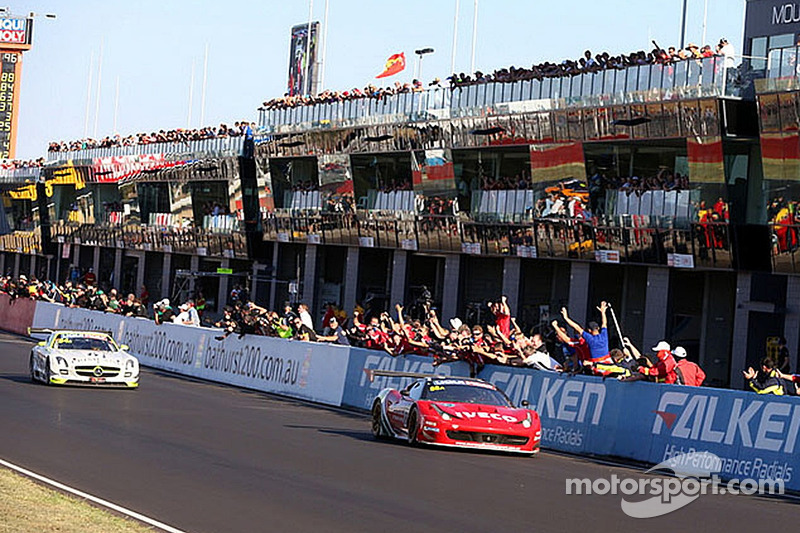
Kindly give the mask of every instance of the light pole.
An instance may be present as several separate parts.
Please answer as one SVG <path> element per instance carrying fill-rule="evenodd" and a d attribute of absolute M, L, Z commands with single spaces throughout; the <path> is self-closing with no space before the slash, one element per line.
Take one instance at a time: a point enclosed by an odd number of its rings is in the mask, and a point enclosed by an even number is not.
<path fill-rule="evenodd" d="M 682 51 L 685 47 L 686 22 L 687 16 L 688 0 L 683 0 L 683 2 L 681 32 L 680 45 Z"/>
<path fill-rule="evenodd" d="M 434 52 L 434 48 L 426 47 L 428 48 L 423 48 L 415 50 L 415 53 L 419 56 L 418 65 L 417 79 L 423 84 L 422 77 L 422 65 L 423 55 L 430 54 Z"/>

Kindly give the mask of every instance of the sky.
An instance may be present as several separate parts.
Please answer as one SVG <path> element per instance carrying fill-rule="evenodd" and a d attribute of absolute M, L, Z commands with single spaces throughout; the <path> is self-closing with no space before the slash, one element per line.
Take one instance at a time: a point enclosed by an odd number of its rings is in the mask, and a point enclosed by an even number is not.
<path fill-rule="evenodd" d="M 257 120 L 260 103 L 286 92 L 290 28 L 309 19 L 309 1 L 241 0 L 211 1 L 201 0 L 85 0 L 13 1 L 7 8 L 14 15 L 55 13 L 57 19 L 35 17 L 33 48 L 24 54 L 18 121 L 17 159 L 34 159 L 46 154 L 48 142 L 95 137 L 201 126 L 218 124 Z M 637 1 L 631 0 L 479 0 L 475 68 L 488 73 L 497 68 L 577 58 L 586 50 L 616 54 L 652 49 L 653 38 L 663 48 L 680 43 L 682 0 Z M 330 0 L 324 88 L 343 90 L 382 81 L 374 79 L 390 55 L 405 51 L 407 66 L 404 72 L 386 80 L 385 85 L 412 80 L 417 64 L 414 49 L 432 47 L 436 52 L 424 57 L 423 80 L 450 75 L 456 0 Z M 744 0 L 688 0 L 687 41 L 702 44 L 704 4 L 708 4 L 706 43 L 713 45 L 725 36 L 740 51 L 742 47 Z M 470 64 L 475 0 L 461 0 L 457 27 L 456 72 L 468 72 Z M 313 0 L 313 20 L 324 21 L 325 0 Z M 204 57 L 208 47 L 205 108 L 201 110 Z M 90 71 L 92 84 L 87 107 Z"/>

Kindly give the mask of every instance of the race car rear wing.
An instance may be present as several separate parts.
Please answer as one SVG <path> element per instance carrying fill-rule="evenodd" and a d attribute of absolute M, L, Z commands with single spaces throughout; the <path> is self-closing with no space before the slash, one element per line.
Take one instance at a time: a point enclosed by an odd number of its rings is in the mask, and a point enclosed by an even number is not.
<path fill-rule="evenodd" d="M 446 378 L 449 376 L 426 373 L 422 373 L 406 372 L 389 370 L 367 369 L 363 369 L 371 383 L 376 376 L 377 376 L 408 378 Z"/>
<path fill-rule="evenodd" d="M 81 331 L 97 333 L 102 333 L 107 335 L 113 338 L 113 332 L 109 330 L 84 330 L 61 328 L 35 328 L 29 327 L 27 331 L 28 331 L 28 336 L 37 335 L 48 335 L 52 333 L 60 332 L 65 331 Z"/>

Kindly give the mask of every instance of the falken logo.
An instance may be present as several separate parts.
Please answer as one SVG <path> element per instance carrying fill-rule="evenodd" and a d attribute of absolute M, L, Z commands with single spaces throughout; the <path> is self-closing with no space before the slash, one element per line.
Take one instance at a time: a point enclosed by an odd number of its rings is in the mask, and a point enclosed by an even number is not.
<path fill-rule="evenodd" d="M 747 400 L 743 398 L 735 398 L 729 408 L 719 407 L 719 398 L 715 396 L 675 392 L 665 392 L 661 397 L 658 408 L 654 413 L 654 420 L 651 433 L 655 435 L 666 434 L 673 438 L 693 440 L 708 443 L 731 445 L 736 444 L 748 448 L 786 453 L 790 454 L 794 452 L 800 428 L 800 406 L 776 401 Z"/>

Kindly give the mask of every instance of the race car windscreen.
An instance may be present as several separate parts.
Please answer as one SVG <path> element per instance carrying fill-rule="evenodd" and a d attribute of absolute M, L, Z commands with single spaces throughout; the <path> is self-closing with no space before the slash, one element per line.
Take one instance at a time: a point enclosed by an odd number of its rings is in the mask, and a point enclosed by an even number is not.
<path fill-rule="evenodd" d="M 116 349 L 112 343 L 105 339 L 93 337 L 60 337 L 55 342 L 55 348 L 65 350 L 77 350 L 100 351 L 116 351 Z"/>
<path fill-rule="evenodd" d="M 507 407 L 513 407 L 507 396 L 490 385 L 478 382 L 469 382 L 462 380 L 433 380 L 427 384 L 422 396 L 423 400 L 439 402 L 465 403 L 480 404 Z"/>

